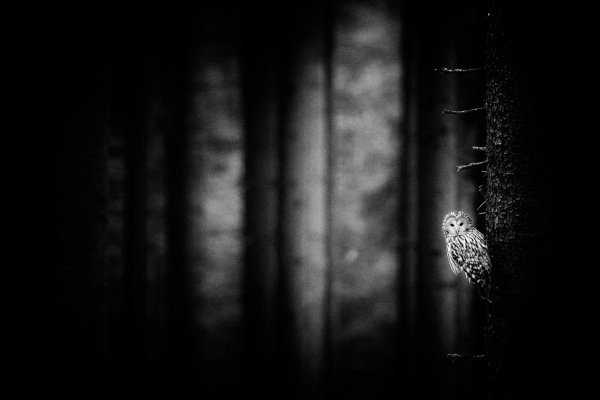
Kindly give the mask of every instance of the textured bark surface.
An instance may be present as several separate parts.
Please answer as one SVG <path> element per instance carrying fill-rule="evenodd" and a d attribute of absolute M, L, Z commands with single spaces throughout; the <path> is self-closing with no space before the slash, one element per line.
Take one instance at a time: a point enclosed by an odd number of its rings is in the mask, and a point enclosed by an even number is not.
<path fill-rule="evenodd" d="M 561 308 L 556 307 L 559 255 L 556 214 L 559 205 L 557 172 L 558 164 L 554 149 L 558 134 L 552 110 L 557 100 L 557 88 L 549 84 L 552 76 L 546 64 L 552 54 L 550 43 L 554 45 L 546 14 L 540 15 L 514 6 L 509 3 L 491 2 L 489 12 L 489 30 L 487 48 L 487 86 L 486 103 L 488 123 L 487 151 L 488 155 L 487 208 L 488 243 L 492 262 L 492 298 L 487 335 L 491 397 L 495 399 L 515 398 L 528 393 L 537 394 L 551 392 L 556 383 L 551 380 L 566 366 L 561 363 L 561 341 L 556 333 L 562 329 Z M 543 21 L 533 29 L 531 22 L 534 18 Z"/>

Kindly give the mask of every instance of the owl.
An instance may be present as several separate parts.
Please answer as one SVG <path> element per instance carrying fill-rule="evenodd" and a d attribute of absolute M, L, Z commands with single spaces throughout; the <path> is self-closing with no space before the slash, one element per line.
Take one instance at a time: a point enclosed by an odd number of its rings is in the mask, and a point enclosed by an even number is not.
<path fill-rule="evenodd" d="M 487 249 L 486 241 L 482 233 L 475 228 L 469 215 L 461 211 L 453 211 L 446 215 L 443 220 L 442 227 L 447 247 L 447 254 L 451 270 L 456 274 L 462 270 L 465 274 L 471 283 L 475 284 L 481 297 L 489 302 L 490 281 L 491 271 L 491 264 Z"/>

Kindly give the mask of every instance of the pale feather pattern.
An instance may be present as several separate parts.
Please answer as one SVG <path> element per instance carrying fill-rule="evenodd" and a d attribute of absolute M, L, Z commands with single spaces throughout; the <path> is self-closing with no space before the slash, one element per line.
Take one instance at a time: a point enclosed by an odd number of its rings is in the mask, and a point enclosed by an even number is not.
<path fill-rule="evenodd" d="M 483 234 L 476 229 L 472 224 L 470 217 L 462 211 L 448 213 L 444 219 L 442 226 L 447 246 L 447 255 L 451 269 L 456 275 L 461 269 L 465 274 L 469 281 L 475 284 L 481 297 L 487 300 L 489 300 L 491 262 L 488 254 L 486 242 Z M 450 217 L 457 219 L 463 217 L 467 222 L 467 228 L 463 231 L 459 232 L 452 228 L 452 233 L 447 231 L 451 228 L 445 225 Z"/>
<path fill-rule="evenodd" d="M 451 256 L 452 252 L 451 241 L 447 240 L 447 255 L 448 259 L 452 272 L 456 275 L 460 274 L 460 270 L 453 258 Z"/>

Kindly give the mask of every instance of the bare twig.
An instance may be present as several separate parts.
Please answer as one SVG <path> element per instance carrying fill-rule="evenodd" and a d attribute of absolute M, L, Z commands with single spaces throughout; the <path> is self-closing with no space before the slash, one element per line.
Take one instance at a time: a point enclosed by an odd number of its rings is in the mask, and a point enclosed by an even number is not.
<path fill-rule="evenodd" d="M 484 152 L 486 151 L 486 147 L 485 146 L 483 147 L 473 146 L 472 149 L 476 151 L 484 151 Z"/>
<path fill-rule="evenodd" d="M 460 172 L 461 170 L 477 166 L 485 164 L 489 161 L 485 160 L 483 161 L 477 162 L 473 162 L 465 165 L 461 165 L 457 166 L 457 172 Z"/>
<path fill-rule="evenodd" d="M 485 358 L 485 355 L 483 354 L 464 354 L 450 353 L 446 355 L 447 358 L 456 359 L 466 359 L 481 358 Z"/>
<path fill-rule="evenodd" d="M 452 110 L 444 109 L 442 113 L 445 114 L 465 114 L 477 112 L 486 110 L 485 109 L 485 107 L 477 107 L 479 108 L 460 110 Z"/>
<path fill-rule="evenodd" d="M 438 68 L 434 69 L 434 71 L 442 73 L 463 73 L 478 72 L 483 70 L 483 68 L 463 68 L 451 69 L 447 68 L 443 67 L 445 68 Z"/>
<path fill-rule="evenodd" d="M 485 200 L 477 207 L 476 211 L 480 211 L 479 210 L 483 205 L 485 205 L 487 200 Z"/>
<path fill-rule="evenodd" d="M 452 363 L 456 362 L 458 360 L 465 360 L 470 359 L 468 360 L 479 359 L 485 359 L 485 355 L 481 354 L 457 354 L 453 353 L 451 354 L 447 354 L 446 357 L 452 361 Z"/>

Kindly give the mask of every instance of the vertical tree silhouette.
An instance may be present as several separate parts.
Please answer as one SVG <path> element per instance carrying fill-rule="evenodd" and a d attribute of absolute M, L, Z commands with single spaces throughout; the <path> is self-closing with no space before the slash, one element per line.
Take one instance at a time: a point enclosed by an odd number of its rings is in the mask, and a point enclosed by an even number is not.
<path fill-rule="evenodd" d="M 555 151 L 560 132 L 555 110 L 556 104 L 565 103 L 561 97 L 563 78 L 555 75 L 546 62 L 563 49 L 560 35 L 553 30 L 552 23 L 559 12 L 547 6 L 529 9 L 508 2 L 492 1 L 489 6 L 489 29 L 487 47 L 487 88 L 486 101 L 488 129 L 487 145 L 488 163 L 487 214 L 488 242 L 492 263 L 492 303 L 490 307 L 487 337 L 491 399 L 517 398 L 530 393 L 536 397 L 553 392 L 557 384 L 564 379 L 564 372 L 568 365 L 562 364 L 565 341 L 560 334 L 566 330 L 563 304 L 569 299 L 558 290 L 558 279 L 561 266 L 561 248 L 569 244 L 569 236 L 557 234 L 556 218 L 562 198 L 559 170 L 561 162 Z"/>

